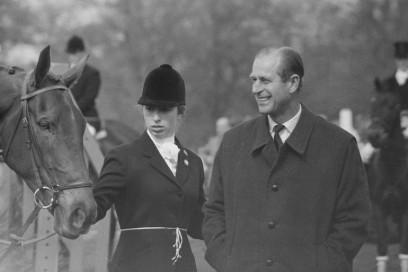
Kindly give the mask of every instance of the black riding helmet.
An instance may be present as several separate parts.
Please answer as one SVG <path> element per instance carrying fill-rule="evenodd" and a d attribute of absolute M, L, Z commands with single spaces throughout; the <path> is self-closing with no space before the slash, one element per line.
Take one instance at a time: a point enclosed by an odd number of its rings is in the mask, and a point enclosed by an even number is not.
<path fill-rule="evenodd" d="M 151 106 L 166 107 L 172 107 L 181 105 L 185 105 L 185 84 L 183 79 L 179 73 L 168 64 L 162 64 L 160 67 L 156 68 L 149 73 L 144 82 L 143 91 L 142 95 L 138 101 L 138 104 Z"/>

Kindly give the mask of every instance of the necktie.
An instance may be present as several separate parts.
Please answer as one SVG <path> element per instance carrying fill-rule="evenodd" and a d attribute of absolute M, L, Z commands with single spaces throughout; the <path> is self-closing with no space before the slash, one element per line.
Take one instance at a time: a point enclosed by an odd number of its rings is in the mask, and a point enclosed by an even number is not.
<path fill-rule="evenodd" d="M 281 138 L 280 137 L 279 133 L 284 127 L 284 125 L 280 124 L 278 124 L 273 127 L 274 137 L 274 142 L 277 149 L 278 151 L 280 147 L 283 143 Z"/>

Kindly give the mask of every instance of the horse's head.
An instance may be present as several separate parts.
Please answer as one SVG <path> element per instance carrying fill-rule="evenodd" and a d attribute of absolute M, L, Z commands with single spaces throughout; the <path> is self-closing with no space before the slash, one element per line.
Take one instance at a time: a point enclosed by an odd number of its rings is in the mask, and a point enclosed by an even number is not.
<path fill-rule="evenodd" d="M 50 72 L 50 48 L 46 47 L 41 53 L 37 64 L 34 70 L 27 73 L 14 68 L 0 70 L 0 141 L 6 163 L 23 178 L 32 191 L 37 191 L 34 198 L 39 199 L 38 203 L 48 207 L 49 211 L 53 213 L 55 219 L 54 228 L 59 235 L 73 239 L 88 231 L 96 215 L 96 204 L 92 194 L 91 183 L 83 152 L 83 136 L 86 124 L 83 116 L 77 107 L 68 89 L 75 83 L 80 76 L 88 58 L 84 58 L 62 75 L 56 75 Z"/>
<path fill-rule="evenodd" d="M 374 147 L 381 147 L 384 143 L 388 141 L 394 132 L 401 132 L 400 123 L 400 118 L 401 104 L 400 99 L 397 93 L 391 90 L 389 90 L 390 86 L 388 84 L 380 82 L 380 81 L 377 77 L 375 80 L 375 88 L 376 86 L 375 94 L 371 100 L 371 122 L 368 128 L 367 135 L 368 133 L 368 139 Z"/>

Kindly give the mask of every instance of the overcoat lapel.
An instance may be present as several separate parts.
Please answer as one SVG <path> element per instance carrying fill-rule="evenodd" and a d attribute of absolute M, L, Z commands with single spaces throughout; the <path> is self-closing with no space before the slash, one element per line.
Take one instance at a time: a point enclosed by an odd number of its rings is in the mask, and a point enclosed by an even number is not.
<path fill-rule="evenodd" d="M 289 146 L 295 151 L 300 154 L 304 153 L 306 149 L 313 130 L 315 122 L 314 117 L 308 109 L 301 103 L 302 108 L 302 112 L 298 122 L 294 130 L 285 143 Z M 270 135 L 268 121 L 266 116 L 261 116 L 257 121 L 255 129 L 256 132 L 254 144 L 252 151 L 254 153 L 258 149 L 262 149 L 261 153 L 263 157 L 267 162 L 271 166 L 273 166 L 277 158 L 278 153 L 276 148 L 274 144 L 272 136 Z"/>
<path fill-rule="evenodd" d="M 266 162 L 269 166 L 273 166 L 276 160 L 277 156 L 277 151 L 272 137 L 269 131 L 269 127 L 267 118 L 266 114 L 262 116 L 258 117 L 258 119 L 254 129 L 255 133 L 255 139 L 254 144 L 252 149 L 252 153 L 255 154 L 260 151 L 261 156 Z"/>
<path fill-rule="evenodd" d="M 276 161 L 277 157 L 277 150 L 274 142 L 272 136 L 270 136 L 270 139 L 262 150 L 262 154 L 267 162 L 270 166 L 273 166 Z"/>
<path fill-rule="evenodd" d="M 144 142 L 144 148 L 143 152 L 144 156 L 150 158 L 150 162 L 152 166 L 153 167 L 159 172 L 169 179 L 171 181 L 178 186 L 180 185 L 177 182 L 175 177 L 166 163 L 155 146 L 153 142 L 148 135 L 146 131 L 145 131 L 141 137 L 142 137 L 142 141 Z"/>
<path fill-rule="evenodd" d="M 300 116 L 299 120 L 296 126 L 291 134 L 285 143 L 286 143 L 295 151 L 300 154 L 304 154 L 305 152 L 313 131 L 315 123 L 315 117 L 302 103 L 302 112 Z"/>

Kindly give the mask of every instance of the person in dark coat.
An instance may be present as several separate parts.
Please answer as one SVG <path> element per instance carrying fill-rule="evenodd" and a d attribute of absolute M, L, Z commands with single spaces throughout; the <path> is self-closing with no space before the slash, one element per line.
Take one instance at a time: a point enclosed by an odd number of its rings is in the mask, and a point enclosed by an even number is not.
<path fill-rule="evenodd" d="M 313 113 L 298 100 L 304 69 L 300 55 L 291 47 L 265 48 L 256 55 L 251 74 L 252 92 L 258 105 L 260 116 L 236 126 L 225 133 L 214 162 L 209 198 L 204 205 L 203 237 L 207 247 L 205 258 L 218 272 L 262 272 L 266 271 L 283 272 L 351 272 L 353 259 L 366 239 L 370 208 L 369 192 L 365 173 L 355 138 L 344 130 Z"/>
<path fill-rule="evenodd" d="M 385 79 L 385 83 L 386 82 L 390 88 L 389 89 L 399 93 L 401 97 L 402 106 L 402 110 L 408 110 L 408 50 L 408 42 L 404 41 L 399 41 L 394 43 L 394 55 L 396 66 L 396 71 L 389 77 Z"/>
<path fill-rule="evenodd" d="M 164 64 L 150 72 L 144 83 L 142 96 L 138 101 L 142 108 L 146 129 L 142 135 L 135 140 L 112 149 L 106 156 L 100 177 L 93 189 L 97 207 L 97 220 L 102 219 L 110 207 L 115 206 L 121 231 L 119 240 L 110 265 L 110 271 L 121 272 L 147 271 L 152 272 L 196 272 L 195 261 L 187 235 L 197 239 L 202 239 L 202 228 L 203 215 L 202 208 L 205 198 L 203 189 L 204 175 L 202 160 L 190 150 L 183 146 L 175 136 L 176 131 L 185 113 L 185 84 L 180 74 L 169 65 Z"/>
<path fill-rule="evenodd" d="M 394 43 L 394 56 L 396 67 L 396 69 L 393 74 L 384 80 L 385 85 L 389 91 L 398 93 L 400 97 L 401 105 L 401 126 L 404 130 L 405 139 L 408 139 L 408 41 L 398 41 Z"/>
<path fill-rule="evenodd" d="M 99 132 L 101 129 L 101 124 L 95 101 L 98 96 L 101 84 L 101 78 L 99 70 L 92 66 L 87 63 L 84 68 L 81 76 L 78 81 L 71 89 L 71 91 L 81 111 L 86 118 L 87 122 L 95 129 L 95 132 Z M 85 45 L 83 39 L 75 35 L 70 38 L 67 44 L 66 51 L 69 55 L 70 63 L 74 63 L 78 61 L 85 53 Z"/>
<path fill-rule="evenodd" d="M 382 90 L 395 93 L 399 96 L 401 104 L 400 122 L 404 137 L 405 141 L 405 149 L 408 149 L 408 41 L 398 41 L 393 44 L 394 46 L 394 54 L 395 66 L 396 68 L 392 75 L 384 79 L 382 83 L 385 88 Z M 388 256 L 377 256 L 377 267 L 386 267 L 389 259 Z M 401 267 L 408 267 L 408 261 L 408 254 L 404 254 L 400 253 L 399 256 Z M 400 271 L 408 271 L 408 268 L 405 268 L 405 270 L 403 269 Z M 405 160 L 404 156 L 401 160 Z M 395 156 L 399 156 L 396 153 Z"/>

